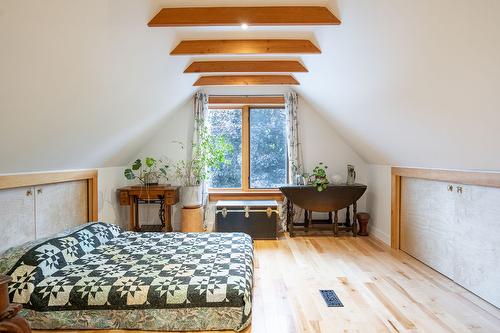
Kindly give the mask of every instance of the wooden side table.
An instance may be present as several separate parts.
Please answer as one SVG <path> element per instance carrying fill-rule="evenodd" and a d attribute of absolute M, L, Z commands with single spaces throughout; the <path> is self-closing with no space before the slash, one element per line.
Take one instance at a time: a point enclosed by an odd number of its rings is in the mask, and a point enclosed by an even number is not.
<path fill-rule="evenodd" d="M 182 208 L 181 215 L 181 232 L 204 232 L 204 207 L 199 207 L 197 208 Z"/>
<path fill-rule="evenodd" d="M 130 205 L 130 218 L 129 229 L 135 231 L 165 231 L 169 232 L 173 230 L 171 220 L 171 207 L 179 202 L 179 187 L 163 185 L 149 186 L 139 186 L 133 186 L 123 187 L 118 189 L 120 205 Z M 157 230 L 141 228 L 139 224 L 139 213 L 138 206 L 143 203 L 159 203 L 160 205 L 159 216 L 162 223 L 160 228 Z"/>
<path fill-rule="evenodd" d="M 18 304 L 10 304 L 9 299 L 8 289 L 8 285 L 12 278 L 8 276 L 4 276 L 0 275 L 0 332 L 17 333 L 30 333 L 31 331 L 30 327 L 28 323 L 24 318 L 17 316 L 18 312 L 21 310 L 22 306 Z"/>

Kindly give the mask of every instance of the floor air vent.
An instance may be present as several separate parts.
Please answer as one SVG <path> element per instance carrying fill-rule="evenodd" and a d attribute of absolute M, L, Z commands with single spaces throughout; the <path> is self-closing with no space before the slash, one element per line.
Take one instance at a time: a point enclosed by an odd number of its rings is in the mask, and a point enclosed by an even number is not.
<path fill-rule="evenodd" d="M 324 300 L 328 307 L 343 307 L 343 305 L 336 294 L 333 290 L 320 290 L 320 292 Z"/>

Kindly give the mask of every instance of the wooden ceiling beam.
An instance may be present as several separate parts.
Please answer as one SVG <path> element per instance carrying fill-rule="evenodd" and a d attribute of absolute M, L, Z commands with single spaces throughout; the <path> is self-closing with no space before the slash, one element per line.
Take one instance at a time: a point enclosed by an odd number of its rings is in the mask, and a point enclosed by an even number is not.
<path fill-rule="evenodd" d="M 218 73 L 255 72 L 270 72 L 268 73 L 277 72 L 307 72 L 307 69 L 298 61 L 285 61 L 278 60 L 274 61 L 194 61 L 183 73 Z"/>
<path fill-rule="evenodd" d="M 225 86 L 229 85 L 234 86 L 262 85 L 298 85 L 299 83 L 293 76 L 289 75 L 230 75 L 226 76 L 201 76 L 192 86 Z"/>
<path fill-rule="evenodd" d="M 244 23 L 253 26 L 313 25 L 337 25 L 342 22 L 325 7 L 317 6 L 268 6 L 264 7 L 201 7 L 179 8 L 163 8 L 148 24 L 149 27 L 168 27 L 191 26 L 238 26 Z"/>
<path fill-rule="evenodd" d="M 245 39 L 243 40 L 189 40 L 181 41 L 170 54 L 173 55 L 195 55 L 218 54 L 304 54 L 308 54 L 321 53 L 320 49 L 309 40 L 287 39 Z"/>

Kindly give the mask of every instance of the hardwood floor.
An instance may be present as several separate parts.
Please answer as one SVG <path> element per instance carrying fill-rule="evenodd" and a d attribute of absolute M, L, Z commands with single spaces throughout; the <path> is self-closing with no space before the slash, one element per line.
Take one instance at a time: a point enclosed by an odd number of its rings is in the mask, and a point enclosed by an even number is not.
<path fill-rule="evenodd" d="M 255 241 L 255 282 L 252 326 L 244 333 L 347 332 L 500 332 L 500 310 L 480 299 L 443 276 L 402 252 L 393 250 L 371 237 L 356 237 L 308 236 L 282 239 L 278 241 Z M 344 304 L 344 308 L 327 308 L 318 289 L 333 289 Z"/>

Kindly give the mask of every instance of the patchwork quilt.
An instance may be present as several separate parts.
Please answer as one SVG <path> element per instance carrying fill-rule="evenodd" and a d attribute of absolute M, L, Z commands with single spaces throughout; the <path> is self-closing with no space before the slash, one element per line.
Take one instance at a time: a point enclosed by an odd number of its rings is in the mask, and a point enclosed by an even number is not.
<path fill-rule="evenodd" d="M 23 313 L 30 322 L 33 328 L 52 329 L 114 328 L 152 330 L 186 330 L 229 329 L 238 331 L 243 329 L 249 324 L 251 315 L 253 270 L 253 250 L 251 238 L 243 233 L 147 233 L 125 232 L 115 225 L 100 223 L 92 223 L 78 229 L 71 233 L 41 241 L 21 250 L 13 249 L 0 258 L 0 274 L 3 270 L 14 279 L 9 286 L 9 294 L 12 302 L 23 304 Z"/>

